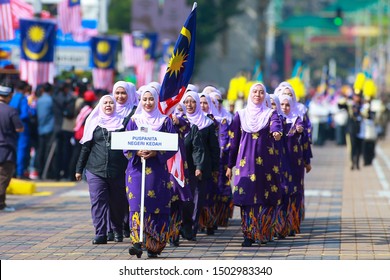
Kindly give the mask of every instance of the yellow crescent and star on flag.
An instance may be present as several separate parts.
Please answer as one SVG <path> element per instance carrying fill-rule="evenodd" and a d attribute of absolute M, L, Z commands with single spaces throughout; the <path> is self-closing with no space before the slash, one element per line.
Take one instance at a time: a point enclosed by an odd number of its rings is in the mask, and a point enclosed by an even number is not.
<path fill-rule="evenodd" d="M 98 42 L 96 46 L 96 52 L 94 56 L 94 62 L 98 67 L 99 68 L 107 68 L 111 65 L 112 61 L 112 56 L 107 54 L 110 54 L 110 44 L 109 42 L 105 40 L 102 40 Z M 104 61 L 101 57 L 99 60 L 99 56 L 102 57 L 106 58 Z"/>
<path fill-rule="evenodd" d="M 29 59 L 34 60 L 39 60 L 43 58 L 47 53 L 49 48 L 48 43 L 45 39 L 45 29 L 38 25 L 32 25 L 27 31 L 27 35 L 26 37 L 23 41 L 23 50 L 25 54 Z M 31 46 L 29 47 L 28 41 L 32 42 L 32 44 L 37 49 L 33 50 Z"/>
<path fill-rule="evenodd" d="M 175 74 L 176 78 L 178 74 L 184 66 L 183 65 L 185 61 L 186 63 L 186 58 L 188 54 L 185 49 L 180 50 L 180 53 L 178 48 L 174 54 L 172 51 L 172 55 L 169 61 L 167 69 L 167 73 L 170 73 L 170 77 L 174 74 Z M 190 46 L 191 42 L 191 33 L 187 28 L 183 26 L 180 33 L 185 37 L 188 39 L 188 46 Z"/>

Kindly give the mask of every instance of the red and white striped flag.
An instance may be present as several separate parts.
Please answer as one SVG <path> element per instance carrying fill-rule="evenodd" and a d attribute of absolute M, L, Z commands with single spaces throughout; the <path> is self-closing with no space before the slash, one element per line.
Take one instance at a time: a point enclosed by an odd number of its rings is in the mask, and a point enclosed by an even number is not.
<path fill-rule="evenodd" d="M 185 181 L 184 167 L 182 158 L 180 148 L 179 148 L 178 152 L 172 157 L 167 161 L 167 165 L 169 173 L 173 175 L 176 180 L 181 187 L 184 187 Z"/>
<path fill-rule="evenodd" d="M 20 79 L 27 82 L 31 85 L 32 89 L 35 90 L 38 85 L 48 82 L 52 84 L 54 83 L 55 71 L 55 67 L 54 62 L 50 62 L 30 61 L 22 59 L 21 58 L 19 66 L 20 74 Z"/>
<path fill-rule="evenodd" d="M 22 0 L 10 0 L 11 5 L 12 21 L 14 29 L 18 29 L 19 27 L 19 20 L 22 19 L 30 19 L 34 18 L 34 9 L 32 5 Z"/>
<path fill-rule="evenodd" d="M 145 61 L 141 63 L 136 67 L 136 71 L 135 71 L 137 79 L 137 88 L 138 88 L 143 85 L 145 85 L 153 81 L 154 80 L 153 77 L 154 67 L 155 63 L 154 60 L 145 60 Z"/>
<path fill-rule="evenodd" d="M 12 23 L 11 8 L 10 1 L 8 0 L 0 0 L 0 41 L 6 41 L 14 39 L 14 29 Z"/>
<path fill-rule="evenodd" d="M 59 27 L 62 31 L 63 34 L 74 33 L 81 29 L 81 23 L 82 19 L 81 10 L 80 0 L 61 0 L 63 1 L 58 4 L 58 23 Z"/>
<path fill-rule="evenodd" d="M 133 38 L 131 34 L 124 34 L 122 37 L 122 49 L 124 62 L 124 66 L 127 67 L 136 67 L 141 64 L 145 61 L 145 51 L 142 47 L 138 47 L 134 45 L 133 40 Z"/>
<path fill-rule="evenodd" d="M 94 68 L 92 69 L 93 81 L 93 87 L 96 89 L 104 89 L 110 92 L 112 91 L 112 88 L 114 84 L 114 69 L 108 69 Z"/>

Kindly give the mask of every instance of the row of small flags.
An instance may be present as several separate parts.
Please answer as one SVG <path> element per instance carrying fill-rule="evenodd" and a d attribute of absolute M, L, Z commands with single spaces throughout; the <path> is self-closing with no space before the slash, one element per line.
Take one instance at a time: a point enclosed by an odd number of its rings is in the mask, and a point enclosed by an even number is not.
<path fill-rule="evenodd" d="M 192 76 L 195 58 L 196 24 L 196 1 L 192 10 L 181 30 L 175 45 L 166 42 L 163 47 L 164 59 L 162 66 L 166 70 L 161 73 L 162 85 L 159 95 L 160 101 L 160 109 L 164 114 L 169 115 L 181 99 Z M 53 83 L 55 74 L 54 59 L 54 51 L 57 24 L 53 20 L 33 19 L 20 19 L 21 47 L 20 78 L 30 84 L 34 89 L 39 84 L 47 82 Z M 93 79 L 95 88 L 111 90 L 114 82 L 114 71 L 119 38 L 112 36 L 95 36 L 90 39 L 91 53 L 91 63 L 93 67 Z M 146 75 L 149 69 L 154 67 L 153 51 L 157 42 L 157 36 L 153 37 L 153 42 L 147 34 L 143 34 L 141 38 L 134 37 L 130 34 L 125 34 L 122 38 L 125 66 L 134 67 L 140 76 L 145 74 L 141 85 L 150 82 L 152 77 Z M 184 182 L 183 161 L 176 156 L 169 163 L 170 171 L 182 186 Z M 79 6 L 81 1 L 71 0 L 64 0 L 69 7 Z M 0 0 L 0 7 L 4 8 L 12 0 Z M 0 23 L 0 28 L 3 28 L 3 18 Z M 73 32 L 73 28 L 65 31 Z"/>

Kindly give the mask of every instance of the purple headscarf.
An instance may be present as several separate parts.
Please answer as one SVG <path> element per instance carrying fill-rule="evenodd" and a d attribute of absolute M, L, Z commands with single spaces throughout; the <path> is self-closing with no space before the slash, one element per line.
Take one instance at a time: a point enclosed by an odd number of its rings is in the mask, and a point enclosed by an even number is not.
<path fill-rule="evenodd" d="M 211 119 L 207 117 L 205 113 L 201 110 L 200 103 L 200 99 L 198 93 L 193 91 L 187 91 L 184 95 L 182 99 L 182 106 L 185 106 L 184 102 L 189 96 L 193 98 L 196 102 L 196 106 L 195 113 L 191 114 L 187 112 L 186 115 L 191 125 L 195 125 L 199 127 L 197 128 L 200 130 L 204 128 L 209 126 L 214 123 Z"/>
<path fill-rule="evenodd" d="M 136 123 L 138 127 L 145 125 L 149 126 L 155 131 L 159 131 L 162 126 L 167 116 L 163 115 L 158 108 L 159 96 L 155 88 L 147 84 L 143 89 L 140 97 L 140 101 L 136 110 L 132 118 Z M 148 91 L 154 96 L 155 106 L 151 112 L 145 111 L 143 107 L 143 100 L 142 102 L 143 97 Z"/>
<path fill-rule="evenodd" d="M 80 143 L 83 144 L 88 141 L 92 140 L 94 130 L 98 126 L 105 128 L 109 131 L 114 131 L 118 129 L 123 128 L 123 123 L 122 125 L 123 120 L 116 111 L 116 103 L 115 98 L 111 95 L 103 95 L 97 105 L 92 111 L 87 118 L 84 129 L 84 133 Z M 104 99 L 108 97 L 111 98 L 114 103 L 114 112 L 110 115 L 106 115 L 102 108 Z"/>
<path fill-rule="evenodd" d="M 266 89 L 264 85 L 260 83 L 256 83 L 251 86 L 248 98 L 246 107 L 238 111 L 241 123 L 241 126 L 244 131 L 248 133 L 254 133 L 259 131 L 263 128 L 267 126 L 268 122 L 273 110 L 267 107 L 265 100 L 261 103 L 257 105 L 253 103 L 252 98 L 253 91 L 256 86 L 260 85 L 264 89 L 264 94 L 266 93 Z"/>

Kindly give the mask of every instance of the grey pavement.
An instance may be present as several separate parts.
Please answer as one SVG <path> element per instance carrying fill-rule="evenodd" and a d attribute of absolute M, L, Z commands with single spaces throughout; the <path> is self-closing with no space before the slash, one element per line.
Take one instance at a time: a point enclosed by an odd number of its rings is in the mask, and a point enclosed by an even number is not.
<path fill-rule="evenodd" d="M 200 233 L 197 242 L 181 241 L 179 247 L 166 246 L 159 259 L 179 260 L 232 260 L 237 259 L 250 260 L 390 260 L 390 140 L 383 140 L 378 143 L 376 158 L 373 165 L 363 167 L 358 171 L 351 171 L 349 161 L 347 147 L 337 146 L 329 140 L 323 147 L 313 146 L 314 159 L 312 163 L 313 169 L 306 177 L 305 193 L 306 217 L 302 224 L 302 232 L 296 236 L 274 241 L 265 245 L 241 248 L 242 237 L 240 228 L 239 211 L 235 209 L 234 216 L 228 227 L 218 229 L 213 237 Z M 91 241 L 94 235 L 90 212 L 90 205 L 87 185 L 84 181 L 74 185 L 52 182 L 37 182 L 37 194 L 25 196 L 7 195 L 7 203 L 16 208 L 16 212 L 8 213 L 0 212 L 0 260 L 120 260 L 137 259 L 128 254 L 130 239 L 125 239 L 123 243 L 110 242 L 106 245 L 92 245 Z M 141 258 L 146 259 L 146 253 Z"/>

